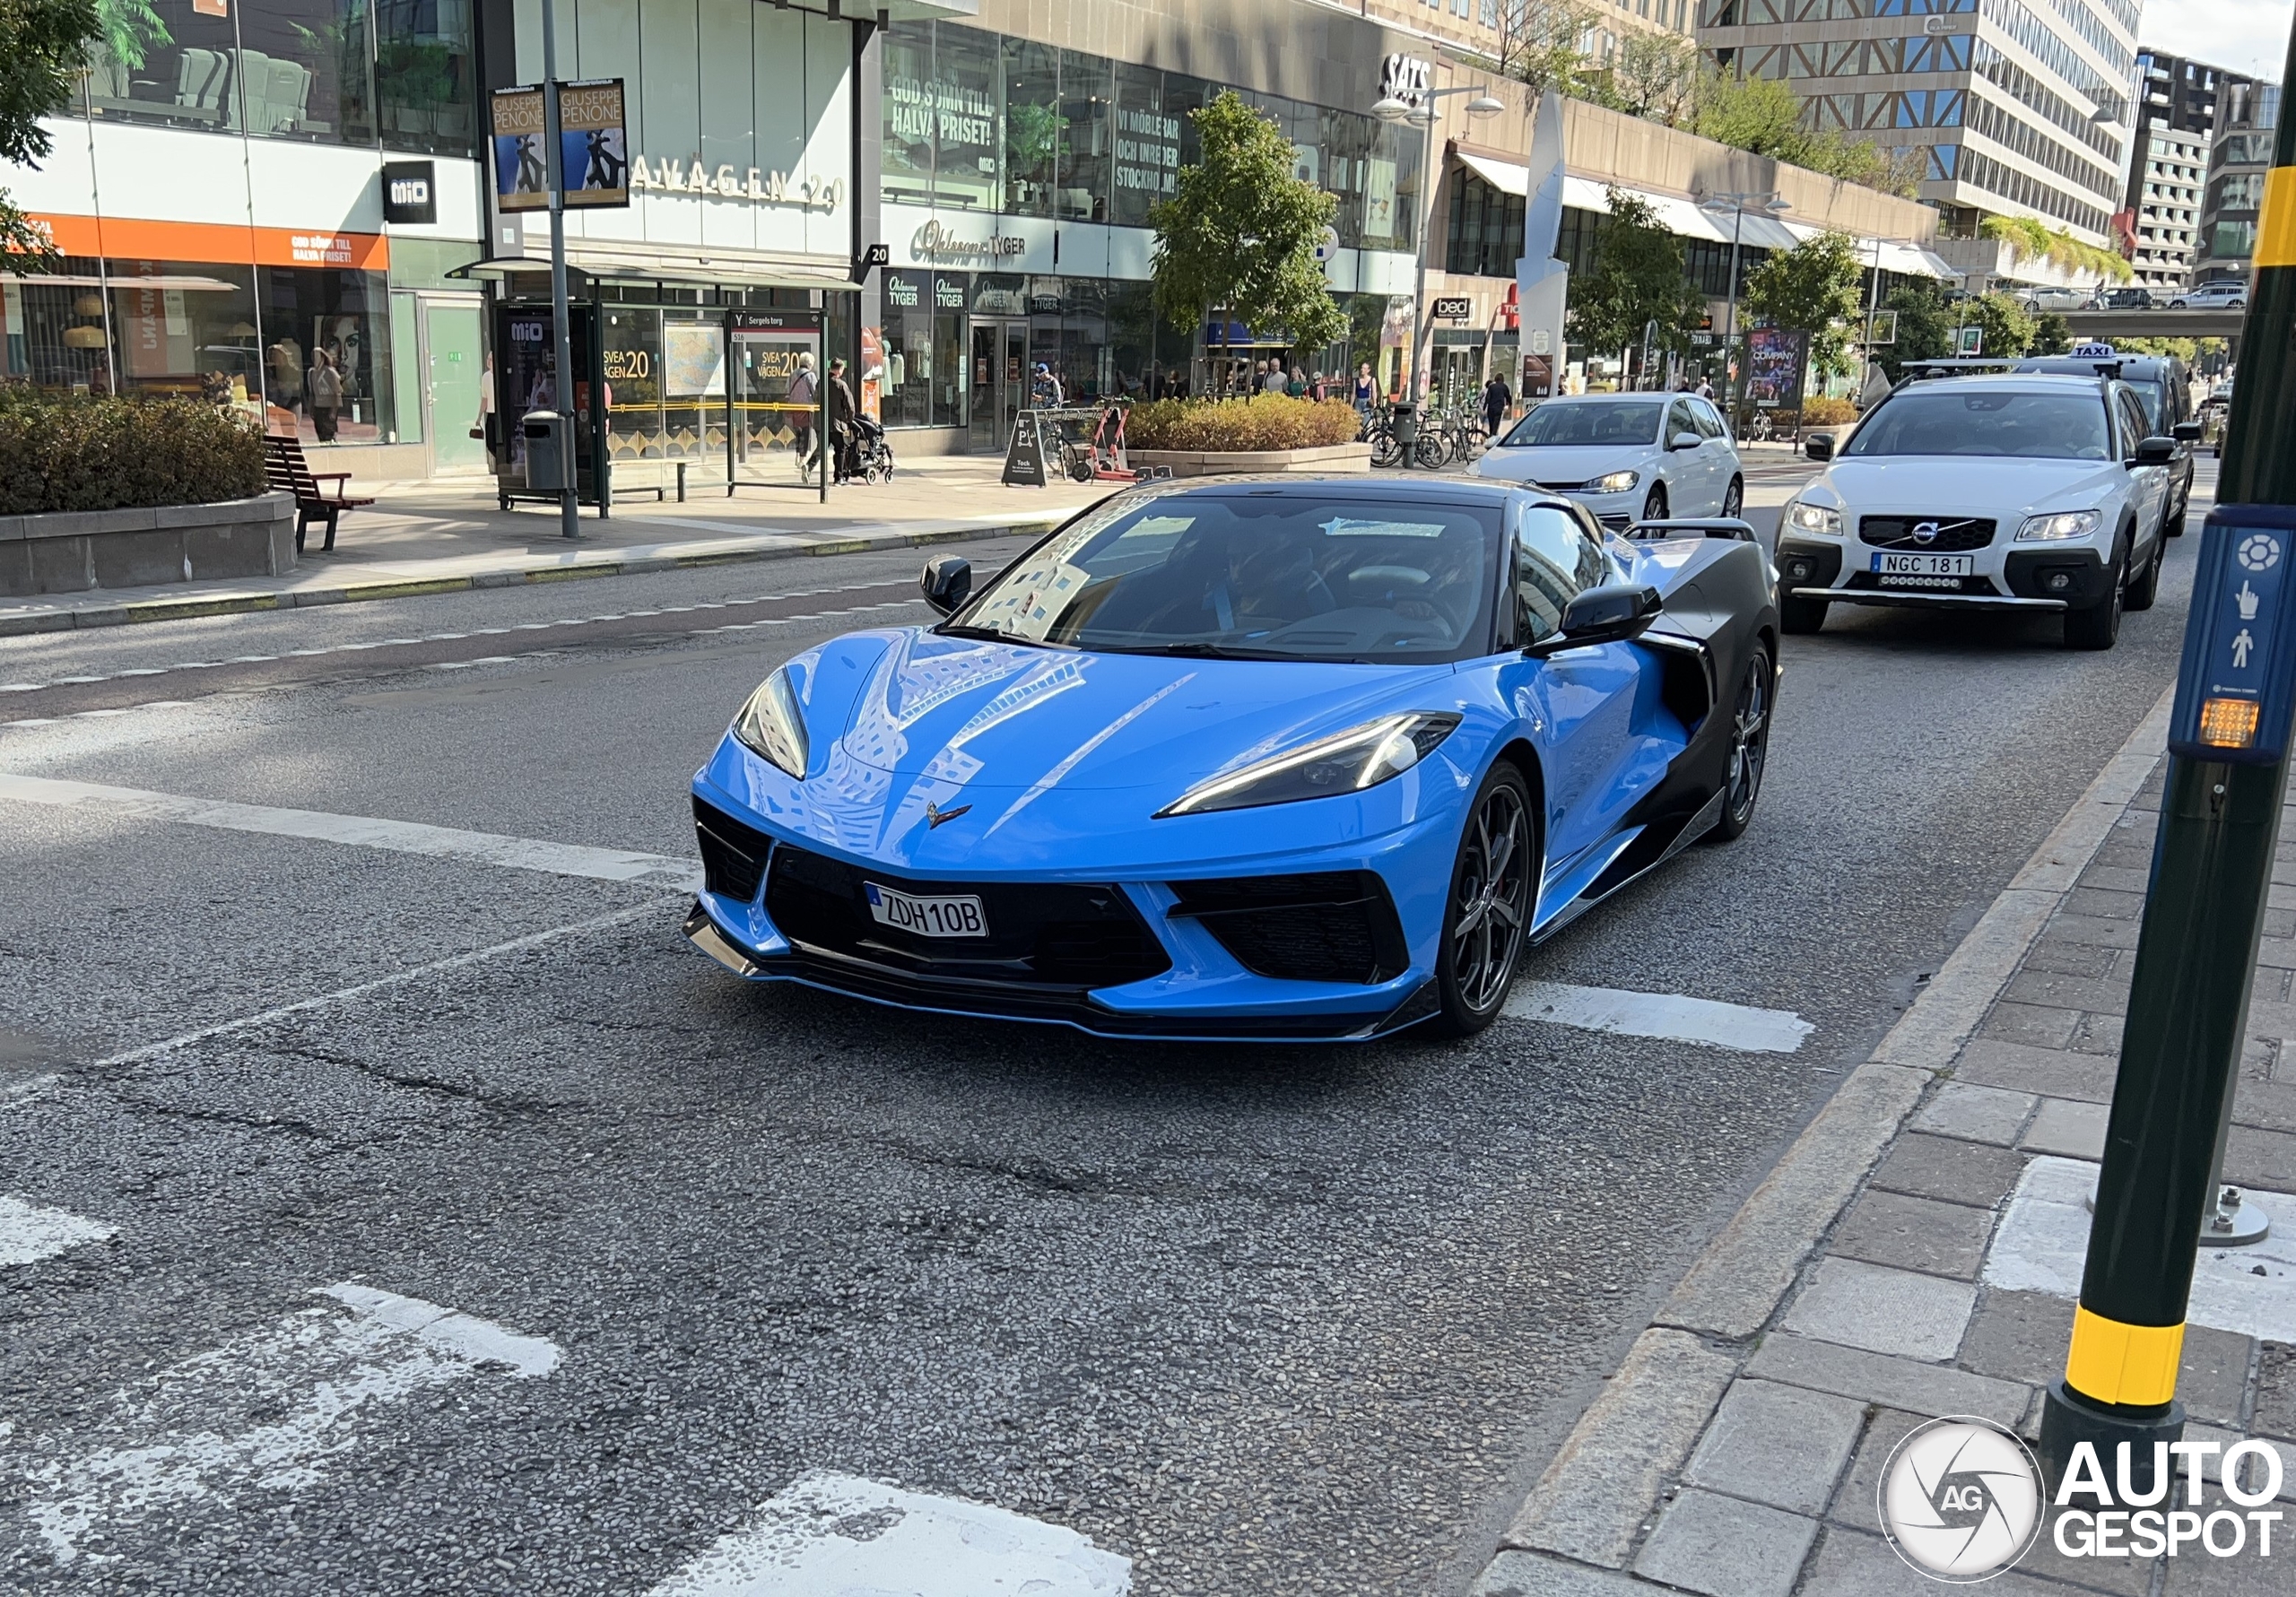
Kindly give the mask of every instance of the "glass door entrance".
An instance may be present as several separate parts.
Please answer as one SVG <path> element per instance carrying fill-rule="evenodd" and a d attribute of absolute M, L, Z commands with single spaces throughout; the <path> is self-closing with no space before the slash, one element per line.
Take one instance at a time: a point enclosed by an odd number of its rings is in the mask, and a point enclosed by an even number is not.
<path fill-rule="evenodd" d="M 969 447 L 974 453 L 1003 454 L 1007 448 L 1019 412 L 1027 404 L 1030 388 L 1028 370 L 1029 327 L 1027 323 L 976 320 L 971 323 L 970 342 L 971 380 Z"/>

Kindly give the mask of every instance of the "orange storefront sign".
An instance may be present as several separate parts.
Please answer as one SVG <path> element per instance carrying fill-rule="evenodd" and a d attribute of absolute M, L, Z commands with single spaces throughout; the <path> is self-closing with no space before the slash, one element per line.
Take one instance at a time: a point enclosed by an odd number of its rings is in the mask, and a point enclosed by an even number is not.
<path fill-rule="evenodd" d="M 34 219 L 48 226 L 58 250 L 65 255 L 167 261 L 386 270 L 389 264 L 388 239 L 382 235 L 320 229 L 289 229 L 39 213 Z"/>

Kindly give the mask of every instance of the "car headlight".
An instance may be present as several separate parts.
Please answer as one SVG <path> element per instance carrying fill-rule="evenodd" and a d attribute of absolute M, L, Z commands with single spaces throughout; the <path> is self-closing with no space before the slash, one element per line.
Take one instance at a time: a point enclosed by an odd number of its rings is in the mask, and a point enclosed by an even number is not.
<path fill-rule="evenodd" d="M 1590 480 L 1586 485 L 1587 490 L 1598 493 L 1613 493 L 1628 491 L 1636 487 L 1640 480 L 1639 472 L 1631 469 L 1613 472 Z"/>
<path fill-rule="evenodd" d="M 744 745 L 790 776 L 803 780 L 808 760 L 809 742 L 801 711 L 785 670 L 776 670 L 751 697 L 733 724 L 734 734 Z"/>
<path fill-rule="evenodd" d="M 2026 517 L 2016 533 L 2016 541 L 2063 541 L 2088 537 L 2098 530 L 2101 520 L 2100 513 L 2094 510 L 2046 514 Z"/>
<path fill-rule="evenodd" d="M 1156 818 L 1262 806 L 1362 791 L 1403 774 L 1437 747 L 1461 721 L 1457 713 L 1437 712 L 1389 716 L 1205 782 L 1156 814 Z"/>
<path fill-rule="evenodd" d="M 1791 530 L 1827 537 L 1842 536 L 1842 516 L 1839 510 L 1807 501 L 1796 501 L 1787 508 L 1786 521 Z"/>

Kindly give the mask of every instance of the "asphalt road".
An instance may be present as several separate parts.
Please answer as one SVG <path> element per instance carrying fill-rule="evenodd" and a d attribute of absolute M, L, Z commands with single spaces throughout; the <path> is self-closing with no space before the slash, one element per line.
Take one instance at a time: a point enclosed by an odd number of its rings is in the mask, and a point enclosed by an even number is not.
<path fill-rule="evenodd" d="M 1789 639 L 1762 812 L 1739 844 L 1695 849 L 1535 954 L 1529 976 L 1796 1011 L 1817 1029 L 1797 1054 L 1749 1053 L 1504 1020 L 1472 1044 L 1257 1049 L 1109 1044 L 1060 1031 L 909 1016 L 813 993 L 739 985 L 677 937 L 684 895 L 656 887 L 0 798 L 0 1193 L 112 1231 L 0 1272 L 0 1584 L 23 1592 L 648 1593 L 808 1471 L 882 1479 L 1062 1524 L 1130 1560 L 1141 1593 L 1462 1592 L 1529 1479 L 1682 1268 L 2172 681 L 2195 541 L 2173 545 L 2161 601 L 2102 656 L 2058 648 L 2055 624 L 1840 611 L 1821 637 Z M 685 785 L 743 695 L 783 655 L 848 627 L 921 618 L 911 553 L 761 565 L 1 641 L 0 772 L 690 858 Z"/>

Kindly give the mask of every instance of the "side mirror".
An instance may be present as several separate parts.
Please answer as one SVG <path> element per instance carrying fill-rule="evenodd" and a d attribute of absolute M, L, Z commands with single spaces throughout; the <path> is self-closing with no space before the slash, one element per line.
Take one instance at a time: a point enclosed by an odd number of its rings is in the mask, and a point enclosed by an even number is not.
<path fill-rule="evenodd" d="M 931 607 L 944 616 L 952 614 L 966 602 L 970 594 L 971 576 L 969 560 L 954 555 L 940 555 L 925 564 L 920 584 L 923 597 Z"/>
<path fill-rule="evenodd" d="M 2137 445 L 2130 464 L 2136 466 L 2165 465 L 2173 462 L 2177 455 L 2177 444 L 2174 438 L 2154 436 L 2144 438 Z"/>
<path fill-rule="evenodd" d="M 2197 421 L 2187 421 L 2174 424 L 2172 431 L 2174 438 L 2180 442 L 2196 442 L 2202 438 L 2204 430 L 2202 424 Z"/>
<path fill-rule="evenodd" d="M 1667 447 L 1670 452 L 1694 449 L 1700 447 L 1705 441 L 1702 435 L 1693 432 L 1677 432 L 1669 438 Z"/>
<path fill-rule="evenodd" d="M 1804 440 L 1804 451 L 1806 457 L 1814 462 L 1829 462 L 1833 458 L 1835 440 L 1831 434 L 1818 433 L 1810 435 Z"/>
<path fill-rule="evenodd" d="M 1525 654 L 1541 657 L 1567 649 L 1631 639 L 1641 634 L 1664 608 L 1661 595 L 1653 586 L 1639 583 L 1614 583 L 1585 589 L 1567 603 L 1557 631 L 1525 648 Z"/>

